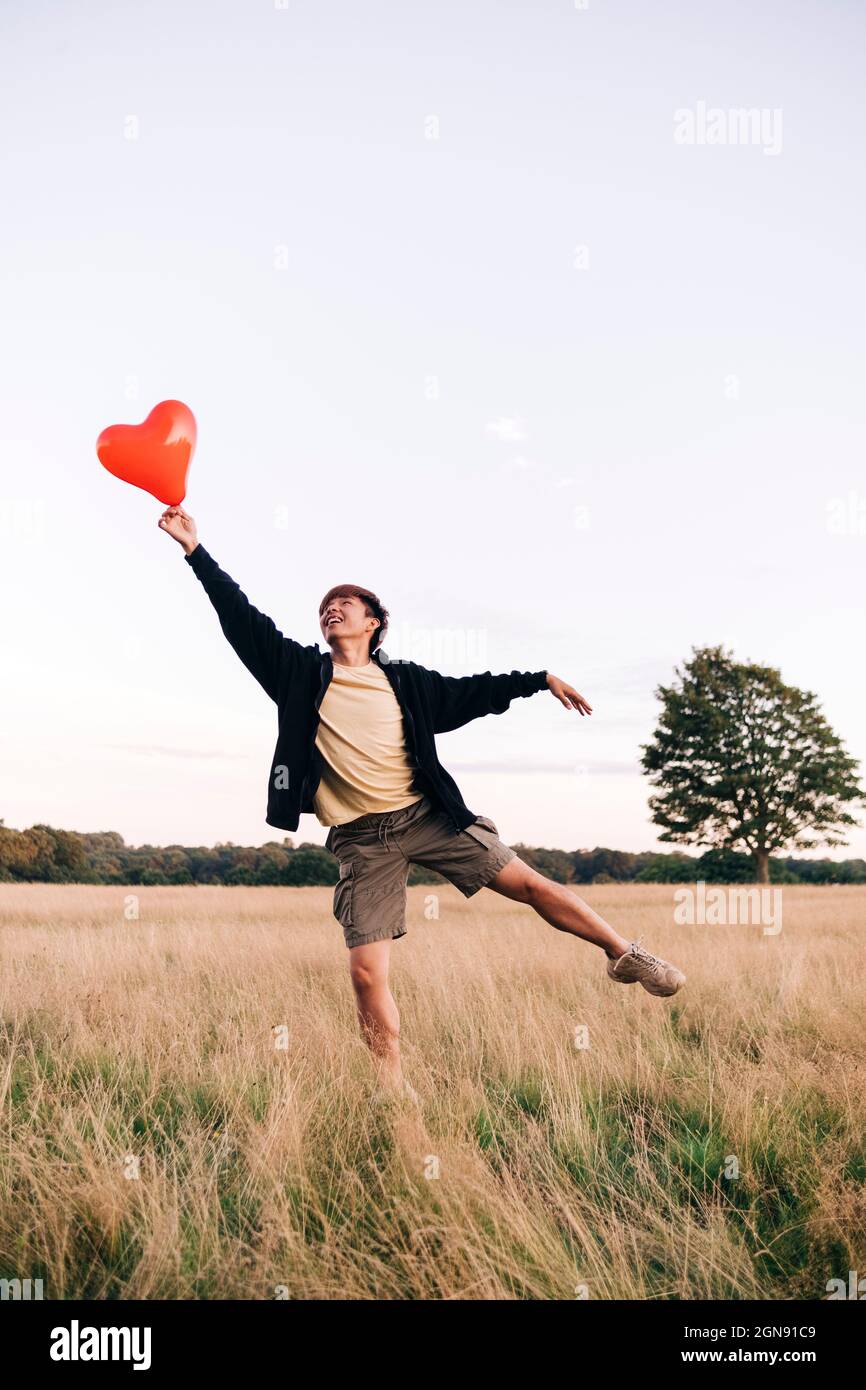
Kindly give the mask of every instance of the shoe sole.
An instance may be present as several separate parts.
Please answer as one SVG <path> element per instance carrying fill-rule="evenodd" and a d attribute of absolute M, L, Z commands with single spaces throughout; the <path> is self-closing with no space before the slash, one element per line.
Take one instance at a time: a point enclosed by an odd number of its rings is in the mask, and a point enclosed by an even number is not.
<path fill-rule="evenodd" d="M 683 974 L 672 987 L 666 988 L 652 988 L 642 982 L 634 981 L 637 983 L 642 983 L 645 990 L 652 995 L 656 997 L 670 997 L 677 993 L 686 982 L 686 978 Z"/>
<path fill-rule="evenodd" d="M 624 979 L 614 974 L 607 977 L 618 983 L 628 985 L 640 983 L 645 991 L 656 997 L 670 997 L 677 993 L 686 982 L 686 976 L 681 973 L 673 987 L 654 987 L 638 979 Z"/>

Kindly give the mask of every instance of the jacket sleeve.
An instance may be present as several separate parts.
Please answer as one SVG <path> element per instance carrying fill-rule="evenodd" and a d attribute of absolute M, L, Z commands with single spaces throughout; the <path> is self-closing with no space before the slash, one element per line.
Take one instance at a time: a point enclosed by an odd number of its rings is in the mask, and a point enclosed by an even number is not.
<path fill-rule="evenodd" d="M 207 550 L 199 543 L 185 559 L 201 582 L 216 611 L 224 634 L 244 664 L 273 700 L 277 702 L 282 664 L 289 654 L 288 649 L 296 645 L 279 631 L 272 620 L 253 606 L 237 584 L 217 563 Z"/>
<path fill-rule="evenodd" d="M 433 709 L 433 732 L 438 733 L 456 729 L 476 718 L 490 714 L 502 714 L 514 698 L 530 696 L 545 689 L 547 672 L 522 673 L 515 670 L 507 674 L 495 675 L 489 672 L 463 677 L 444 676 L 437 672 L 427 670 L 425 674 L 430 684 Z"/>

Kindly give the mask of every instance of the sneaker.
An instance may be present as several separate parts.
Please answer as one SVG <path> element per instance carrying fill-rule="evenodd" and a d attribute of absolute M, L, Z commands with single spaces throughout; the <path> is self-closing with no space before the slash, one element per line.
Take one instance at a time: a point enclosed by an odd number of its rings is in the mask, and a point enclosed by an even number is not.
<path fill-rule="evenodd" d="M 621 983 L 639 982 L 650 993 L 656 996 L 670 996 L 676 993 L 686 981 L 686 975 L 675 966 L 654 955 L 642 947 L 640 937 L 637 942 L 632 942 L 628 951 L 619 958 L 610 958 L 607 965 L 607 973 L 610 978 Z"/>

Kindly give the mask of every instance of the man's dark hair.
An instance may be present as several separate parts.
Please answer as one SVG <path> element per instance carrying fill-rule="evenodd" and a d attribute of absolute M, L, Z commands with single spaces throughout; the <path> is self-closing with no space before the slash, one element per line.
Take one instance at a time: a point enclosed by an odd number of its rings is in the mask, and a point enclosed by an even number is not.
<path fill-rule="evenodd" d="M 354 596 L 364 601 L 367 614 L 376 618 L 380 625 L 371 636 L 369 652 L 371 657 L 376 649 L 381 645 L 388 627 L 389 613 L 376 595 L 371 591 L 360 586 L 348 584 L 341 584 L 333 587 L 326 593 L 319 606 L 320 619 L 328 603 L 334 598 Z"/>

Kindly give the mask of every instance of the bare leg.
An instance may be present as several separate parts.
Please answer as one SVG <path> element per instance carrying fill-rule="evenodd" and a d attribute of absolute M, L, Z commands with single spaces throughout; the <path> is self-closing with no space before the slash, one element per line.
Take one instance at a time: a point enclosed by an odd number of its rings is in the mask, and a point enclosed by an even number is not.
<path fill-rule="evenodd" d="M 565 885 L 550 880 L 516 857 L 508 863 L 490 883 L 488 887 L 511 899 L 529 904 L 543 918 L 558 930 L 570 933 L 599 946 L 611 956 L 617 958 L 629 950 L 630 943 Z"/>
<path fill-rule="evenodd" d="M 399 1042 L 400 1019 L 396 1003 L 391 993 L 388 982 L 391 940 L 385 940 L 351 948 L 349 965 L 362 1035 L 378 1065 L 378 1084 L 385 1089 L 399 1091 L 403 1084 Z"/>

